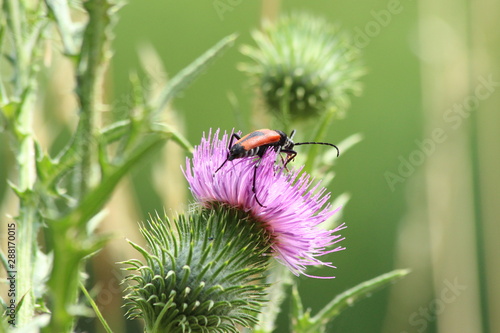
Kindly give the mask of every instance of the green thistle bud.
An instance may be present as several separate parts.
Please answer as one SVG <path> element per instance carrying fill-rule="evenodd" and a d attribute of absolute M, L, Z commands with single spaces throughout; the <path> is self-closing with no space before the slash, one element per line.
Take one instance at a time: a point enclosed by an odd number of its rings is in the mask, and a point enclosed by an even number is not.
<path fill-rule="evenodd" d="M 142 225 L 141 232 L 148 244 L 150 251 L 130 242 L 144 257 L 146 262 L 135 259 L 123 262 L 131 266 L 125 269 L 138 272 L 126 277 L 124 282 L 128 284 L 126 300 L 129 307 L 128 314 L 129 318 L 143 318 L 147 332 L 238 332 L 237 325 L 251 327 L 257 322 L 256 316 L 265 301 L 265 285 L 262 279 L 269 260 L 268 238 L 263 228 L 254 223 L 248 223 L 248 214 L 228 207 L 208 210 L 202 210 L 187 217 L 181 216 L 172 221 L 158 217 L 150 219 L 148 228 Z"/>
<path fill-rule="evenodd" d="M 241 65 L 241 69 L 247 72 L 255 78 L 255 82 L 265 103 L 269 109 L 285 118 L 292 117 L 305 118 L 314 117 L 333 108 L 344 110 L 349 106 L 349 95 L 360 93 L 361 89 L 359 78 L 364 72 L 359 63 L 359 50 L 354 47 L 348 34 L 343 33 L 323 19 L 304 14 L 296 14 L 282 17 L 274 24 L 266 23 L 262 31 L 255 31 L 252 35 L 258 47 L 246 46 L 241 51 L 255 62 Z"/>

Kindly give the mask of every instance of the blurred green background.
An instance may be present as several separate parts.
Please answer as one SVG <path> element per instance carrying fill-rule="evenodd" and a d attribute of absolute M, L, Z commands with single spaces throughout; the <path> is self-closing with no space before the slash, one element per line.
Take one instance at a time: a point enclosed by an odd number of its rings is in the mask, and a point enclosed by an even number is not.
<path fill-rule="evenodd" d="M 259 27 L 263 17 L 275 17 L 278 12 L 303 11 L 322 16 L 353 34 L 368 72 L 362 79 L 364 90 L 362 95 L 354 98 L 345 118 L 334 121 L 325 140 L 336 143 L 357 132 L 365 138 L 338 160 L 335 179 L 329 188 L 335 197 L 346 192 L 352 196 L 344 211 L 346 251 L 334 254 L 331 259 L 337 267 L 335 280 L 318 280 L 301 277 L 298 283 L 305 306 L 311 308 L 313 314 L 337 294 L 359 283 L 396 268 L 411 268 L 413 273 L 389 289 L 381 290 L 347 310 L 329 326 L 331 332 L 454 332 L 500 332 L 500 299 L 499 236 L 500 138 L 499 91 L 500 73 L 497 65 L 500 53 L 498 13 L 500 9 L 499 1 L 396 1 L 262 1 L 131 1 L 123 8 L 115 31 L 114 50 L 107 83 L 107 99 L 116 111 L 126 104 L 130 91 L 129 74 L 139 68 L 138 52 L 154 47 L 171 77 L 222 38 L 234 32 L 239 34 L 237 45 L 227 52 L 172 105 L 171 121 L 184 130 L 191 143 L 198 143 L 204 131 L 214 127 L 229 131 L 234 127 L 245 132 L 261 127 L 262 122 L 250 113 L 255 108 L 254 91 L 245 75 L 235 68 L 245 59 L 238 51 L 239 45 L 251 43 L 250 32 Z M 187 211 L 187 185 L 178 166 L 184 163 L 185 154 L 169 144 L 155 159 L 144 164 L 120 185 L 108 208 L 109 214 L 101 232 L 113 232 L 117 237 L 89 265 L 95 286 L 96 301 L 116 332 L 140 332 L 139 324 L 123 321 L 118 283 L 121 278 L 116 262 L 136 255 L 125 242 L 124 236 L 138 242 L 136 221 L 147 219 L 149 213 L 165 208 L 171 213 Z M 57 129 L 47 141 L 54 147 L 61 147 L 68 132 L 67 127 L 42 117 L 36 124 Z M 288 332 L 288 300 L 276 332 Z M 100 331 L 99 325 L 91 321 L 81 321 L 81 330 Z M 236 95 L 238 116 L 227 94 Z M 297 140 L 307 139 L 307 133 L 298 133 Z M 3 190 L 4 207 L 9 199 Z M 8 162 L 9 154 L 4 152 L 2 159 Z M 157 64 L 151 62 L 153 73 Z"/>

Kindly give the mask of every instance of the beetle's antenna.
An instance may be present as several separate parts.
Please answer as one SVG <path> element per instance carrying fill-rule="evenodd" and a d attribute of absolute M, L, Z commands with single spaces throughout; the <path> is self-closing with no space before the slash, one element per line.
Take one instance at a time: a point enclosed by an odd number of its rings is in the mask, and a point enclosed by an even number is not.
<path fill-rule="evenodd" d="M 337 157 L 339 157 L 340 152 L 339 148 L 335 145 L 330 143 L 318 142 L 302 142 L 300 143 L 295 143 L 295 146 L 300 145 L 311 144 L 326 145 L 331 146 L 335 148 L 336 148 L 337 152 Z"/>
<path fill-rule="evenodd" d="M 226 158 L 226 159 L 221 165 L 214 173 L 214 174 L 218 172 L 225 164 L 228 160 L 228 158 Z"/>

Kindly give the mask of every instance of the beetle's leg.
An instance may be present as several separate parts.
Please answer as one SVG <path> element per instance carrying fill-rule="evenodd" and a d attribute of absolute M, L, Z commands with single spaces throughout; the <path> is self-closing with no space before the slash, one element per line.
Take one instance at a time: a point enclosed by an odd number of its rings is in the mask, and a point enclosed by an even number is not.
<path fill-rule="evenodd" d="M 238 134 L 234 133 L 231 136 L 231 138 L 229 144 L 228 149 L 231 149 L 233 145 L 233 140 L 236 139 L 236 141 L 240 140 L 241 138 Z"/>
<path fill-rule="evenodd" d="M 285 160 L 282 155 L 279 155 L 281 159 L 283 167 L 284 165 L 285 167 Z"/>
<path fill-rule="evenodd" d="M 287 166 L 288 163 L 294 159 L 297 154 L 297 152 L 293 150 L 287 150 L 283 149 L 280 151 L 287 154 L 287 158 L 285 163 L 284 164 L 285 169 L 288 171 L 289 171 L 286 166 Z"/>
<path fill-rule="evenodd" d="M 228 148 L 230 150 L 233 145 L 233 143 L 234 139 L 238 140 L 242 139 L 241 138 L 238 134 L 234 133 L 231 136 L 231 137 Z M 226 159 L 221 165 L 214 173 L 214 174 L 218 172 L 225 164 L 228 160 L 229 156 L 229 152 L 228 155 Z"/>
<path fill-rule="evenodd" d="M 254 169 L 253 181 L 252 186 L 252 190 L 254 194 L 256 202 L 260 205 L 260 206 L 265 208 L 266 206 L 263 205 L 258 199 L 256 192 L 256 175 L 258 167 L 259 167 L 262 160 L 263 159 L 259 159 L 259 161 L 255 164 Z"/>

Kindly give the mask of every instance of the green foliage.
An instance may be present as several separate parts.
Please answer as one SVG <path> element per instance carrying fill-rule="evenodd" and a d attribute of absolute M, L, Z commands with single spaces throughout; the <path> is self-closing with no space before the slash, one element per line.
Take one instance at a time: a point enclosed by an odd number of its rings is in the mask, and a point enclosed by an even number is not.
<path fill-rule="evenodd" d="M 316 315 L 311 317 L 309 310 L 304 311 L 300 297 L 296 287 L 293 288 L 292 299 L 292 331 L 300 333 L 317 333 L 326 332 L 326 325 L 337 317 L 342 311 L 351 306 L 356 302 L 363 298 L 371 296 L 373 292 L 409 274 L 409 270 L 396 270 L 387 273 L 360 284 L 338 295 L 320 311 Z"/>
<path fill-rule="evenodd" d="M 10 183 L 20 200 L 19 215 L 16 220 L 18 225 L 18 249 L 18 294 L 24 296 L 18 299 L 18 326 L 33 322 L 35 311 L 51 311 L 50 324 L 43 329 L 48 332 L 68 332 L 72 330 L 76 317 L 82 313 L 69 311 L 77 304 L 80 276 L 85 259 L 103 247 L 108 238 L 95 235 L 89 222 L 97 216 L 124 175 L 167 141 L 172 140 L 187 150 L 192 149 L 188 141 L 176 130 L 158 121 L 157 116 L 171 99 L 184 90 L 224 50 L 232 44 L 235 37 L 229 36 L 217 44 L 175 77 L 165 86 L 163 96 L 157 101 L 138 85 L 134 87 L 139 96 L 129 107 L 127 117 L 102 127 L 99 108 L 102 103 L 102 84 L 105 70 L 111 54 L 109 47 L 120 3 L 114 1 L 102 0 L 85 1 L 82 8 L 87 17 L 84 23 L 74 21 L 69 2 L 49 0 L 35 4 L 27 1 L 8 0 L 3 2 L 5 18 L 1 20 L 0 47 L 7 57 L 13 74 L 13 79 L 6 87 L 0 79 L 1 124 L 10 136 L 19 171 L 18 179 Z M 63 54 L 71 60 L 76 84 L 75 90 L 79 103 L 79 119 L 76 131 L 63 149 L 54 157 L 32 135 L 32 121 L 35 110 L 35 95 L 44 93 L 37 84 L 36 74 L 41 66 L 41 44 L 55 25 L 61 37 Z M 46 229 L 47 250 L 53 253 L 52 267 L 47 260 L 43 269 L 37 272 L 33 270 L 37 258 L 44 257 L 37 240 L 40 228 Z M 47 272 L 45 276 L 36 276 L 41 272 Z M 33 288 L 35 281 L 43 283 Z"/>
<path fill-rule="evenodd" d="M 112 331 L 108 324 L 101 313 L 95 302 L 88 292 L 85 287 L 81 282 L 80 284 L 80 288 L 82 292 L 85 296 L 88 302 L 89 302 L 93 309 L 96 315 L 107 333 L 112 333 Z"/>
<path fill-rule="evenodd" d="M 113 0 L 63 1 L 3 0 L 0 21 L 0 52 L 6 61 L 7 75 L 0 76 L 0 129 L 8 133 L 18 173 L 9 183 L 19 200 L 19 214 L 16 218 L 17 228 L 18 280 L 18 326 L 48 332 L 71 332 L 78 317 L 88 315 L 88 310 L 78 305 L 80 289 L 107 330 L 111 330 L 82 283 L 84 261 L 102 248 L 108 238 L 94 234 L 94 223 L 119 182 L 129 172 L 170 139 L 189 152 L 193 148 L 177 129 L 159 121 L 161 114 L 175 96 L 181 93 L 227 49 L 235 43 L 235 34 L 224 38 L 170 80 L 156 96 L 133 81 L 133 99 L 122 118 L 103 124 L 99 107 L 104 103 L 102 89 L 105 70 L 111 57 L 112 32 L 121 3 Z M 294 284 L 288 271 L 275 270 L 262 281 L 268 262 L 268 250 L 263 244 L 263 234 L 239 212 L 216 210 L 197 212 L 171 220 L 156 217 L 140 230 L 148 242 L 149 250 L 131 243 L 144 257 L 146 264 L 133 259 L 126 262 L 137 274 L 127 276 L 129 316 L 143 318 L 148 331 L 191 331 L 236 332 L 236 325 L 251 327 L 261 320 L 258 332 L 271 332 L 287 287 Z M 252 74 L 269 109 L 278 114 L 285 128 L 308 117 L 318 123 L 312 139 L 321 141 L 336 112 L 347 110 L 350 95 L 360 92 L 359 77 L 363 72 L 358 62 L 358 52 L 350 44 L 349 37 L 322 20 L 307 15 L 292 15 L 253 34 L 258 47 L 246 47 L 244 51 L 255 63 L 246 65 L 245 70 Z M 79 123 L 64 148 L 52 155 L 33 135 L 33 118 L 38 106 L 36 99 L 45 93 L 38 74 L 42 67 L 42 44 L 51 41 L 71 63 L 78 106 Z M 395 271 L 360 285 L 338 296 L 314 317 L 303 311 L 298 293 L 294 292 L 293 325 L 296 332 L 318 332 L 351 303 L 407 273 L 403 271 Z M 331 154 L 319 155 L 313 146 L 307 155 L 306 170 L 325 180 L 323 186 L 333 178 L 331 169 L 336 158 Z M 354 135 L 341 146 L 343 151 L 360 140 Z M 263 314 L 258 315 L 268 293 L 273 299 Z M 42 229 L 45 235 L 43 251 L 39 241 Z M 7 331 L 7 325 L 2 320 L 0 330 Z M 5 266 L 5 255 L 0 253 L 0 259 Z M 50 34 L 58 31 L 60 40 Z"/>

